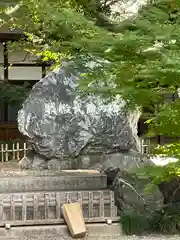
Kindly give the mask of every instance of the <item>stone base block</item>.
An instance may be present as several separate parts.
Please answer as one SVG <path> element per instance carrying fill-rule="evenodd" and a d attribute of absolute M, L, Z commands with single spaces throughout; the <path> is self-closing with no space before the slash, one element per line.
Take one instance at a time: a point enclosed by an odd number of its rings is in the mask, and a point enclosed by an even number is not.
<path fill-rule="evenodd" d="M 105 174 L 98 174 L 76 173 L 65 173 L 58 171 L 57 172 L 53 171 L 46 170 L 40 171 L 23 171 L 15 170 L 17 171 L 0 172 L 0 179 L 1 183 L 0 188 L 0 193 L 32 192 L 41 191 L 66 191 L 94 190 L 104 189 L 107 188 L 107 178 Z"/>

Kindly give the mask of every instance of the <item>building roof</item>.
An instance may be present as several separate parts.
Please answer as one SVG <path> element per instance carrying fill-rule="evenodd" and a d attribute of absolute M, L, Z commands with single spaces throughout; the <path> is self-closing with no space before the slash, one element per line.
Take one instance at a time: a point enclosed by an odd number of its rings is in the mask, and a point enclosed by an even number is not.
<path fill-rule="evenodd" d="M 0 39 L 1 43 L 3 41 L 12 41 L 10 40 L 14 41 L 19 40 L 23 37 L 23 32 L 19 30 L 10 30 L 2 31 L 0 28 Z"/>

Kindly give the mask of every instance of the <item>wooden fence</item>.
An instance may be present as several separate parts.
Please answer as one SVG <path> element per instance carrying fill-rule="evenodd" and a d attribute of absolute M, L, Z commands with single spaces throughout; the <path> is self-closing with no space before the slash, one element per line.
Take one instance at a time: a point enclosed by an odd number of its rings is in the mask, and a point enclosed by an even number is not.
<path fill-rule="evenodd" d="M 0 161 L 3 162 L 12 161 L 10 160 L 15 160 L 19 161 L 22 157 L 26 156 L 27 150 L 27 144 L 26 142 L 22 143 L 17 142 L 15 143 L 8 144 L 4 143 L 1 143 L 0 146 Z"/>
<path fill-rule="evenodd" d="M 140 150 L 142 154 L 150 154 L 151 152 L 151 142 L 150 138 L 143 138 L 145 139 L 140 139 L 141 143 L 141 150 Z"/>
<path fill-rule="evenodd" d="M 1 143 L 0 146 L 0 162 L 5 162 L 13 160 L 19 161 L 22 157 L 26 156 L 27 152 L 27 144 L 26 142 L 22 143 L 16 142 L 17 143 L 12 143 L 8 144 L 6 143 Z M 150 149 L 150 139 L 141 139 L 141 153 L 145 154 L 149 154 L 151 150 Z"/>

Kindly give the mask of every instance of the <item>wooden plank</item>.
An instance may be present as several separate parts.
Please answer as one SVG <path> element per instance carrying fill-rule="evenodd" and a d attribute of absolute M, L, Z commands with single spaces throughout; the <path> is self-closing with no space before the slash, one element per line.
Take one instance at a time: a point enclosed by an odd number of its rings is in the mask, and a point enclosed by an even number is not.
<path fill-rule="evenodd" d="M 69 204 L 64 204 L 62 207 L 62 213 L 66 222 L 72 237 L 84 237 L 86 233 L 86 229 L 85 222 L 83 216 L 81 207 L 79 203 L 67 203 Z"/>

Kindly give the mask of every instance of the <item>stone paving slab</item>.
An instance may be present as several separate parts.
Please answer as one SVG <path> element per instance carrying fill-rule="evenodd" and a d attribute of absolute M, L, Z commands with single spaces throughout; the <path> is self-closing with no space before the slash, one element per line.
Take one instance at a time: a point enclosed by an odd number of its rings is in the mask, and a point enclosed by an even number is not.
<path fill-rule="evenodd" d="M 15 170 L 19 169 L 20 171 L 20 165 L 19 167 L 18 161 L 10 161 L 6 162 L 0 162 L 0 171 L 4 171 Z"/>

